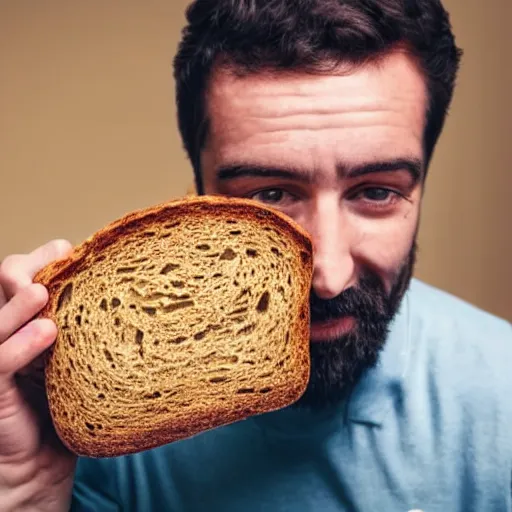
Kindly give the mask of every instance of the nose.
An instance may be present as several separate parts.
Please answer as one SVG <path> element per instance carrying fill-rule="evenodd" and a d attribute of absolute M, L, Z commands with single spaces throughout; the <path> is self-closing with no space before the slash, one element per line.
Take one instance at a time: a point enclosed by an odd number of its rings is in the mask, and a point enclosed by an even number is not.
<path fill-rule="evenodd" d="M 354 284 L 355 274 L 355 263 L 350 251 L 350 232 L 349 227 L 343 217 L 338 201 L 326 201 L 317 204 L 309 220 L 308 230 L 312 236 L 314 253 L 313 255 L 314 263 L 312 286 L 313 290 L 318 297 L 325 300 L 336 297 L 347 288 Z"/>

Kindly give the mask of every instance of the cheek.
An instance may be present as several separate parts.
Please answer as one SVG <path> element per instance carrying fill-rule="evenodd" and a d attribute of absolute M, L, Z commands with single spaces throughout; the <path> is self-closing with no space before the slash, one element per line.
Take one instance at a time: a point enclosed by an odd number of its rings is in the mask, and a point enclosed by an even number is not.
<path fill-rule="evenodd" d="M 388 219 L 373 220 L 357 218 L 352 219 L 353 246 L 351 251 L 354 261 L 361 267 L 368 267 L 380 276 L 389 292 L 397 276 L 408 257 L 412 247 L 417 230 L 418 218 L 418 212 L 416 208 L 407 215 L 403 215 L 399 218 L 395 217 Z"/>

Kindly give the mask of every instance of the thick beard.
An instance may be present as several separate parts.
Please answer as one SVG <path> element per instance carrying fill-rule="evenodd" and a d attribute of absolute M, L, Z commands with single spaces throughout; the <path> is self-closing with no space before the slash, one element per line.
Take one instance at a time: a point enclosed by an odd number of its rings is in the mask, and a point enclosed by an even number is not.
<path fill-rule="evenodd" d="M 417 245 L 415 240 L 411 249 L 399 272 L 390 292 L 386 294 L 383 284 L 378 275 L 370 271 L 365 272 L 361 277 L 357 286 L 346 290 L 337 297 L 329 300 L 321 300 L 312 291 L 311 296 L 311 321 L 324 321 L 347 315 L 355 318 L 356 326 L 352 331 L 336 340 L 311 343 L 311 370 L 310 379 L 306 392 L 293 406 L 314 409 L 321 409 L 342 401 L 353 387 L 358 382 L 364 371 L 376 365 L 379 355 L 387 340 L 390 325 L 396 314 L 413 275 L 416 258 Z"/>

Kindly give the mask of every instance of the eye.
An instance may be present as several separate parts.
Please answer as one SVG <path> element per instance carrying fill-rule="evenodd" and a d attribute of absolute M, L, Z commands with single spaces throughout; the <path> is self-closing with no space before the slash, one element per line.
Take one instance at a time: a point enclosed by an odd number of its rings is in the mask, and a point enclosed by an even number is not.
<path fill-rule="evenodd" d="M 268 204 L 280 204 L 284 203 L 293 202 L 295 196 L 279 188 L 270 188 L 272 189 L 267 189 L 254 193 L 249 196 L 252 199 Z"/>
<path fill-rule="evenodd" d="M 356 209 L 364 214 L 381 214 L 393 212 L 400 204 L 402 200 L 409 200 L 403 194 L 395 190 L 380 186 L 368 186 L 354 191 L 348 197 L 348 198 Z"/>
<path fill-rule="evenodd" d="M 367 188 L 361 191 L 360 194 L 363 198 L 370 201 L 381 202 L 385 202 L 389 200 L 389 199 L 398 195 L 397 193 L 391 190 L 384 188 L 370 187 L 372 188 Z"/>

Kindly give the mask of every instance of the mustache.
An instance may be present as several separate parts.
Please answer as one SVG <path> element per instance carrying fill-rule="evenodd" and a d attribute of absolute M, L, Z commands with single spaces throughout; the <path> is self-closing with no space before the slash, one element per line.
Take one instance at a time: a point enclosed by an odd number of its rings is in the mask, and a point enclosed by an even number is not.
<path fill-rule="evenodd" d="M 378 277 L 368 274 L 361 277 L 357 286 L 352 287 L 345 290 L 335 298 L 329 299 L 320 299 L 312 289 L 310 299 L 311 322 L 322 322 L 337 319 L 344 316 L 352 316 L 359 320 L 364 321 L 369 319 L 386 318 L 389 316 L 387 305 L 388 298 L 383 285 Z"/>

